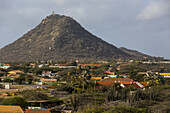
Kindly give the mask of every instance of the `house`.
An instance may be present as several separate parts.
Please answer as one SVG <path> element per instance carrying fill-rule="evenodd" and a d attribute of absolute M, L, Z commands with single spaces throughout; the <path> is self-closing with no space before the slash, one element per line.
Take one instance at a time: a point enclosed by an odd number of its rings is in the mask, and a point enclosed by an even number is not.
<path fill-rule="evenodd" d="M 25 72 L 18 70 L 15 70 L 7 72 L 10 74 L 15 74 L 13 75 L 19 74 L 23 74 Z"/>
<path fill-rule="evenodd" d="M 108 76 L 116 74 L 114 72 L 106 71 L 103 73 L 107 75 Z"/>
<path fill-rule="evenodd" d="M 24 113 L 24 112 L 21 108 L 20 106 L 12 106 L 8 105 L 10 106 L 4 105 L 0 105 L 0 113 Z"/>
<path fill-rule="evenodd" d="M 27 105 L 28 109 L 46 109 L 44 108 L 48 109 L 55 106 L 59 105 L 61 103 L 58 103 L 55 101 L 41 100 L 39 101 L 27 101 L 28 105 L 28 107 Z"/>
<path fill-rule="evenodd" d="M 10 64 L 3 64 L 1 67 L 1 68 L 6 69 L 10 68 Z"/>
<path fill-rule="evenodd" d="M 3 79 L 9 79 L 14 80 L 14 78 L 18 78 L 19 77 L 23 74 L 24 74 L 24 72 L 19 70 L 15 70 L 7 72 L 10 74 L 7 74 L 7 77 Z"/>
<path fill-rule="evenodd" d="M 98 84 L 105 85 L 107 86 L 112 84 L 115 83 L 125 82 L 129 82 L 129 83 L 134 81 L 132 79 L 124 78 L 105 78 L 107 79 L 103 79 L 99 81 L 97 81 Z"/>
<path fill-rule="evenodd" d="M 111 75 L 108 77 L 113 78 L 118 78 L 120 76 L 118 75 Z"/>
<path fill-rule="evenodd" d="M 51 109 L 26 109 L 25 113 L 51 113 L 50 110 Z"/>
<path fill-rule="evenodd" d="M 128 78 L 107 78 L 100 81 L 108 81 L 121 82 L 133 82 L 133 80 Z"/>
<path fill-rule="evenodd" d="M 81 67 L 89 66 L 92 67 L 100 67 L 102 65 L 98 64 L 80 64 Z"/>
<path fill-rule="evenodd" d="M 31 63 L 30 62 L 30 67 L 35 67 L 36 65 L 37 64 Z"/>
<path fill-rule="evenodd" d="M 101 77 L 91 77 L 90 80 L 101 80 L 103 78 Z"/>
<path fill-rule="evenodd" d="M 158 73 L 163 76 L 165 77 L 163 78 L 170 78 L 170 73 Z"/>
<path fill-rule="evenodd" d="M 124 87 L 129 87 L 142 88 L 146 86 L 144 86 L 138 82 L 120 82 L 121 86 Z"/>
<path fill-rule="evenodd" d="M 107 78 L 100 81 L 97 81 L 98 85 L 99 84 L 108 86 L 115 83 L 119 83 L 122 87 L 132 87 L 139 88 L 143 88 L 149 84 L 147 82 L 143 82 L 139 83 L 140 82 L 135 82 L 131 79 L 125 78 Z"/>
<path fill-rule="evenodd" d="M 37 85 L 49 84 L 55 82 L 57 82 L 57 79 L 47 79 L 41 78 L 39 82 L 37 82 Z"/>
<path fill-rule="evenodd" d="M 52 76 L 51 71 L 42 71 L 42 76 L 48 76 L 48 77 Z"/>

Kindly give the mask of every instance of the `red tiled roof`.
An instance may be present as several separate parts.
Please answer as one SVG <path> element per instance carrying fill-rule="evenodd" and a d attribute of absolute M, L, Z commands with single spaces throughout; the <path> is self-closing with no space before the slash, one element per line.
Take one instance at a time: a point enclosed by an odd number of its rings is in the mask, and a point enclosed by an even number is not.
<path fill-rule="evenodd" d="M 10 66 L 10 64 L 3 64 L 3 66 Z"/>
<path fill-rule="evenodd" d="M 24 112 L 27 113 L 50 113 L 50 109 L 28 109 Z"/>
<path fill-rule="evenodd" d="M 112 84 L 116 82 L 114 81 L 95 81 L 99 84 L 102 85 L 106 85 L 107 86 Z"/>
<path fill-rule="evenodd" d="M 122 59 L 117 59 L 117 61 L 122 61 Z"/>

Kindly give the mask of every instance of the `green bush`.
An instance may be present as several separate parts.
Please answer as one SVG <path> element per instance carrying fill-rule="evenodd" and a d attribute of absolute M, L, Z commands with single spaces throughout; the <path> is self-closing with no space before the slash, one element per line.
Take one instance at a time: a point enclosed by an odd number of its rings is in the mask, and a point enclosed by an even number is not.
<path fill-rule="evenodd" d="M 27 105 L 27 103 L 23 98 L 19 97 L 13 97 L 11 98 L 3 99 L 1 104 L 4 105 L 17 105 L 23 108 L 25 108 Z"/>

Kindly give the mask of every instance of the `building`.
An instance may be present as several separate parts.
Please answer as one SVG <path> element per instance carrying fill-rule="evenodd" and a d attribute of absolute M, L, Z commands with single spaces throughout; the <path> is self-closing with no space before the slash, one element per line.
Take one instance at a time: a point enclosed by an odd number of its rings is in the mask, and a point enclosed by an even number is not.
<path fill-rule="evenodd" d="M 25 72 L 18 70 L 15 70 L 7 72 L 10 74 L 15 74 L 13 75 L 19 74 L 23 74 Z"/>
<path fill-rule="evenodd" d="M 4 105 L 0 105 L 0 113 L 24 113 L 24 112 L 21 108 L 20 106 L 12 106 L 8 105 L 10 106 Z"/>
<path fill-rule="evenodd" d="M 100 67 L 102 65 L 98 64 L 82 64 L 79 66 L 83 67 L 87 66 L 94 67 Z"/>
<path fill-rule="evenodd" d="M 50 109 L 26 109 L 25 113 L 51 113 Z"/>
<path fill-rule="evenodd" d="M 163 78 L 170 78 L 170 73 L 158 73 L 163 76 L 165 77 Z"/>
<path fill-rule="evenodd" d="M 57 82 L 57 79 L 47 79 L 41 78 L 39 82 L 37 82 L 37 85 L 49 84 L 55 82 Z"/>
<path fill-rule="evenodd" d="M 114 72 L 106 71 L 103 73 L 108 76 L 116 74 Z"/>
<path fill-rule="evenodd" d="M 6 69 L 10 68 L 10 64 L 3 64 L 1 67 L 1 68 Z"/>
<path fill-rule="evenodd" d="M 103 78 L 101 77 L 91 77 L 90 80 L 101 80 Z"/>
<path fill-rule="evenodd" d="M 51 77 L 52 76 L 51 71 L 42 71 L 42 76 L 46 76 Z"/>

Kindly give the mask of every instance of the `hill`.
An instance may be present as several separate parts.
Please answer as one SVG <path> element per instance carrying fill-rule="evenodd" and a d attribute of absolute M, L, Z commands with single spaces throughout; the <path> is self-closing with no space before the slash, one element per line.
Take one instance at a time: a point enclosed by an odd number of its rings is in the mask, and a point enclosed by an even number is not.
<path fill-rule="evenodd" d="M 104 59 L 123 58 L 132 57 L 132 55 L 127 54 L 129 53 L 124 52 L 113 45 L 110 44 L 95 36 L 83 28 L 80 24 L 70 17 L 66 16 L 62 16 L 57 14 L 52 14 L 41 21 L 41 23 L 17 40 L 1 49 L 0 50 L 0 62 L 30 62 L 39 60 L 44 61 L 50 60 L 79 59 L 77 60 L 85 59 L 89 59 L 93 60 L 100 59 Z"/>
<path fill-rule="evenodd" d="M 153 58 L 153 57 L 140 52 L 135 50 L 128 49 L 124 47 L 120 47 L 119 49 L 124 52 L 137 58 Z"/>

